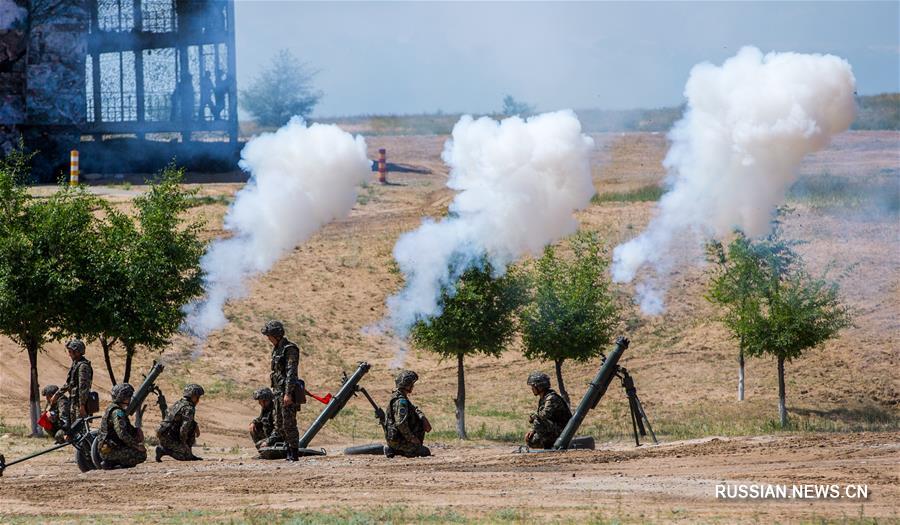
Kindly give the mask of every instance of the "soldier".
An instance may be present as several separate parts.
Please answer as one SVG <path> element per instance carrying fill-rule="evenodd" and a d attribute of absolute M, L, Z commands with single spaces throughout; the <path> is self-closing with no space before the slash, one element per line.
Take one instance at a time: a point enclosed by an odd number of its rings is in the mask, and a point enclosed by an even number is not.
<path fill-rule="evenodd" d="M 200 434 L 199 427 L 195 419 L 195 408 L 204 392 L 203 388 L 196 384 L 187 384 L 183 391 L 183 397 L 173 405 L 160 425 L 157 431 L 159 443 L 155 450 L 155 461 L 160 463 L 163 456 L 168 455 L 179 461 L 191 461 L 203 459 L 192 454 L 192 448 L 197 438 Z"/>
<path fill-rule="evenodd" d="M 294 461 L 298 460 L 299 435 L 296 418 L 300 403 L 306 399 L 301 395 L 302 389 L 298 376 L 299 357 L 300 353 L 297 345 L 289 341 L 284 335 L 284 325 L 279 321 L 274 320 L 266 323 L 261 333 L 267 337 L 272 345 L 270 382 L 274 397 L 274 425 L 276 437 L 284 441 L 287 447 L 286 461 Z"/>
<path fill-rule="evenodd" d="M 48 432 L 53 435 L 56 443 L 60 444 L 65 441 L 65 430 L 69 413 L 68 398 L 65 396 L 54 397 L 59 390 L 57 385 L 50 384 L 44 387 L 41 393 L 47 402 L 47 406 L 46 410 L 52 427 Z"/>
<path fill-rule="evenodd" d="M 403 370 L 395 378 L 396 389 L 392 394 L 386 414 L 385 430 L 387 445 L 384 451 L 386 457 L 391 458 L 396 454 L 406 457 L 426 457 L 431 455 L 430 449 L 423 445 L 425 433 L 430 432 L 432 428 L 427 418 L 408 398 L 413 391 L 418 375 L 413 371 Z"/>
<path fill-rule="evenodd" d="M 147 457 L 142 430 L 134 427 L 129 420 L 126 411 L 134 393 L 134 389 L 129 383 L 121 383 L 112 388 L 112 403 L 105 411 L 99 427 L 97 436 L 99 453 L 102 461 L 101 469 L 130 468 L 145 461 Z"/>
<path fill-rule="evenodd" d="M 51 399 L 51 403 L 56 403 L 63 393 L 70 393 L 68 412 L 66 419 L 66 434 L 71 437 L 72 430 L 71 425 L 75 424 L 78 419 L 88 416 L 87 405 L 91 390 L 93 372 L 91 364 L 84 356 L 85 352 L 85 344 L 80 339 L 74 339 L 66 342 L 66 348 L 72 364 L 68 372 L 66 384 L 60 387 Z"/>
<path fill-rule="evenodd" d="M 571 417 L 571 411 L 564 399 L 551 388 L 550 379 L 547 374 L 540 372 L 533 372 L 528 377 L 527 382 L 535 396 L 540 396 L 537 411 L 530 416 L 529 422 L 532 426 L 531 430 L 525 435 L 526 443 L 529 448 L 542 449 L 550 449 Z"/>
<path fill-rule="evenodd" d="M 274 428 L 274 395 L 271 389 L 267 387 L 258 389 L 253 393 L 253 399 L 258 401 L 261 408 L 260 415 L 252 421 L 249 428 L 251 437 L 257 449 L 274 444 L 270 438 L 272 436 Z"/>

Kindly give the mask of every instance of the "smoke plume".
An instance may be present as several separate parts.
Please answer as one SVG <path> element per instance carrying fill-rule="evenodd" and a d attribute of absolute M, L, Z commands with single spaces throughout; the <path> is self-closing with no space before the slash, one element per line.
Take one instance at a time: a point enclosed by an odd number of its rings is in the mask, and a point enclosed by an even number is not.
<path fill-rule="evenodd" d="M 226 301 L 244 294 L 244 282 L 248 277 L 268 270 L 286 252 L 306 240 L 330 220 L 346 216 L 356 202 L 357 187 L 371 176 L 371 162 L 367 159 L 365 141 L 361 136 L 354 137 L 334 125 L 311 124 L 308 128 L 301 118 L 295 116 L 287 125 L 272 133 L 265 133 L 249 141 L 241 153 L 240 167 L 251 174 L 250 180 L 238 194 L 224 221 L 224 228 L 233 233 L 232 237 L 213 242 L 201 262 L 204 273 L 206 296 L 204 301 L 187 305 L 186 331 L 202 338 L 227 323 L 222 309 Z"/>
<path fill-rule="evenodd" d="M 843 59 L 830 55 L 787 53 L 771 53 L 764 55 L 755 47 L 745 47 L 721 66 L 705 63 L 694 66 L 686 85 L 687 111 L 669 133 L 671 147 L 664 161 L 670 189 L 660 200 L 657 213 L 643 233 L 614 250 L 613 279 L 617 282 L 631 282 L 644 265 L 651 270 L 637 287 L 638 300 L 644 313 L 655 314 L 663 311 L 663 297 L 668 276 L 681 261 L 673 248 L 682 242 L 699 243 L 702 239 L 725 234 L 737 227 L 754 237 L 768 231 L 773 211 L 784 199 L 786 191 L 795 180 L 798 166 L 805 155 L 824 148 L 833 136 L 847 129 L 855 116 L 855 81 L 850 65 Z"/>
<path fill-rule="evenodd" d="M 503 272 L 507 265 L 525 254 L 538 254 L 548 244 L 576 231 L 578 225 L 572 213 L 588 205 L 594 192 L 589 161 L 593 140 L 581 133 L 581 125 L 573 111 L 562 111 L 535 116 L 526 121 L 516 116 L 499 122 L 485 117 L 476 120 L 464 115 L 454 127 L 451 139 L 446 144 L 441 158 L 451 167 L 447 186 L 458 192 L 450 206 L 448 216 L 438 221 L 425 219 L 419 228 L 401 236 L 395 246 L 393 254 L 406 280 L 405 288 L 387 300 L 390 322 L 397 334 L 403 336 L 413 323 L 439 314 L 438 299 L 443 286 L 451 286 L 465 270 L 486 256 L 496 271 Z"/>

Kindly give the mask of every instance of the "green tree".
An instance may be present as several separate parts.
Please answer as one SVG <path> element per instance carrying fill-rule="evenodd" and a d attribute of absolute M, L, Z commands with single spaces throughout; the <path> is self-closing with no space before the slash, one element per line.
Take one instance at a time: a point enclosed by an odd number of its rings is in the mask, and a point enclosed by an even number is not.
<path fill-rule="evenodd" d="M 287 49 L 282 49 L 275 54 L 269 67 L 260 73 L 253 81 L 247 90 L 243 92 L 240 100 L 243 107 L 252 114 L 261 125 L 270 126 L 282 126 L 292 117 L 297 115 L 307 119 L 322 96 L 322 92 L 314 89 L 312 82 L 317 72 L 300 61 Z"/>
<path fill-rule="evenodd" d="M 165 347 L 184 319 L 182 306 L 202 294 L 202 275 L 199 263 L 205 246 L 199 237 L 200 222 L 184 220 L 183 214 L 190 206 L 190 198 L 193 193 L 182 188 L 183 171 L 170 166 L 163 171 L 158 182 L 151 182 L 148 192 L 134 200 L 137 214 L 133 217 L 113 209 L 106 209 L 104 220 L 96 230 L 89 263 L 84 266 L 85 279 L 89 284 L 90 305 L 72 325 L 75 331 L 100 341 L 111 382 L 116 385 L 116 376 L 111 365 L 110 354 L 116 343 L 121 344 L 125 352 L 125 363 L 121 381 L 130 382 L 133 358 L 138 347 L 154 350 Z"/>
<path fill-rule="evenodd" d="M 781 427 L 788 425 L 785 385 L 785 363 L 835 337 L 840 330 L 852 324 L 850 309 L 841 302 L 837 283 L 810 275 L 803 260 L 792 248 L 793 242 L 782 240 L 780 224 L 776 223 L 773 233 L 767 238 L 757 241 L 750 240 L 739 233 L 729 246 L 727 254 L 721 247 L 712 249 L 727 261 L 726 265 L 747 278 L 750 283 L 750 293 L 735 293 L 736 285 L 721 272 L 714 278 L 710 293 L 710 299 L 725 306 L 726 310 L 722 320 L 750 356 L 774 355 L 777 362 L 778 384 L 778 408 Z"/>
<path fill-rule="evenodd" d="M 481 265 L 466 270 L 457 281 L 455 288 L 445 287 L 440 298 L 441 314 L 427 321 L 421 321 L 413 327 L 410 337 L 414 345 L 436 353 L 445 358 L 455 357 L 457 361 L 457 395 L 454 401 L 456 410 L 457 432 L 460 439 L 467 439 L 465 424 L 465 388 L 464 357 L 468 355 L 481 354 L 498 357 L 515 334 L 516 328 L 514 321 L 516 311 L 523 304 L 524 290 L 522 279 L 511 269 L 501 276 L 493 276 L 493 269 L 486 260 Z"/>
<path fill-rule="evenodd" d="M 782 278 L 794 264 L 797 255 L 792 248 L 796 243 L 786 242 L 780 238 L 780 223 L 776 221 L 774 225 L 775 229 L 772 235 L 755 242 L 750 239 L 741 231 L 735 231 L 735 237 L 726 249 L 720 241 L 714 240 L 706 244 L 707 260 L 713 264 L 707 299 L 723 307 L 725 312 L 721 319 L 738 341 L 739 354 L 738 359 L 739 370 L 738 377 L 738 400 L 743 402 L 745 391 L 745 363 L 746 345 L 740 330 L 759 307 L 757 296 L 767 285 L 769 280 Z"/>
<path fill-rule="evenodd" d="M 571 402 L 563 380 L 562 367 L 567 358 L 582 362 L 598 356 L 603 346 L 610 342 L 620 319 L 620 311 L 606 271 L 609 263 L 596 234 L 580 233 L 572 238 L 573 255 L 569 258 L 560 257 L 554 247 L 548 246 L 532 271 L 533 296 L 520 315 L 525 356 L 530 359 L 546 359 L 554 362 L 559 390 L 566 402 Z"/>
<path fill-rule="evenodd" d="M 96 200 L 83 191 L 62 186 L 47 199 L 31 199 L 22 183 L 27 178 L 29 157 L 20 150 L 9 155 L 0 162 L 0 333 L 8 336 L 27 351 L 30 368 L 29 407 L 32 435 L 41 435 L 37 422 L 40 412 L 40 394 L 37 364 L 39 352 L 47 342 L 64 336 L 66 318 L 71 311 L 84 306 L 84 285 L 78 268 L 79 254 L 89 247 Z"/>
<path fill-rule="evenodd" d="M 506 95 L 503 99 L 503 106 L 501 111 L 504 116 L 514 116 L 516 115 L 524 117 L 532 114 L 535 110 L 535 106 L 529 104 L 515 99 L 512 95 Z"/>

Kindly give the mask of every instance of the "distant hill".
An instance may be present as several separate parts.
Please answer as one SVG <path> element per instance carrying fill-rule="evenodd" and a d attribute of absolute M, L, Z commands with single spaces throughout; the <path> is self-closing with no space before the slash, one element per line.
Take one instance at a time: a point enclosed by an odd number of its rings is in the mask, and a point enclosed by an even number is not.
<path fill-rule="evenodd" d="M 886 93 L 877 95 L 857 97 L 859 112 L 855 121 L 850 129 L 863 130 L 900 130 L 900 93 Z"/>
<path fill-rule="evenodd" d="M 436 113 L 412 115 L 368 115 L 312 119 L 318 122 L 338 124 L 349 132 L 367 135 L 448 135 L 461 115 L 455 114 Z M 666 132 L 682 117 L 685 105 L 674 107 L 620 110 L 586 109 L 575 110 L 586 132 Z M 850 128 L 856 130 L 900 130 L 900 93 L 887 93 L 876 95 L 856 97 L 860 112 Z M 264 131 L 270 131 L 274 128 L 260 128 L 253 122 L 241 122 L 242 139 Z M 503 115 L 491 114 L 491 118 L 503 118 Z"/>
<path fill-rule="evenodd" d="M 685 106 L 648 109 L 612 110 L 591 109 L 576 111 L 584 129 L 589 132 L 661 132 L 668 131 L 677 120 L 681 118 Z"/>
<path fill-rule="evenodd" d="M 677 120 L 681 118 L 684 110 L 684 105 L 677 107 L 667 107 L 652 109 L 614 110 L 579 110 L 577 113 L 585 129 L 592 132 L 619 131 L 668 131 Z M 884 94 L 857 97 L 858 116 L 850 128 L 856 130 L 900 130 L 900 93 L 886 93 Z"/>

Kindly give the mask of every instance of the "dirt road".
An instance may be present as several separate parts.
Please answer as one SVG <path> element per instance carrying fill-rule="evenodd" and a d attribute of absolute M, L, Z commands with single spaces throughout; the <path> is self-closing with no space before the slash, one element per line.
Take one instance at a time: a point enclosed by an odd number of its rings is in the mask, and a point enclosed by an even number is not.
<path fill-rule="evenodd" d="M 68 454 L 57 453 L 9 469 L 0 482 L 0 517 L 77 520 L 163 519 L 189 512 L 199 521 L 242 517 L 251 509 L 269 511 L 369 512 L 375 508 L 401 504 L 419 516 L 452 516 L 464 520 L 547 522 L 617 519 L 627 522 L 790 522 L 867 517 L 883 522 L 900 519 L 900 433 L 784 435 L 749 438 L 711 438 L 635 448 L 624 444 L 595 451 L 516 454 L 511 446 L 436 446 L 434 458 L 388 460 L 382 457 L 342 455 L 340 446 L 330 447 L 328 457 L 306 458 L 296 465 L 252 459 L 251 451 L 206 450 L 207 461 L 192 463 L 146 463 L 132 470 L 79 472 Z M 868 485 L 869 499 L 733 501 L 716 500 L 715 486 L 719 484 L 769 484 Z"/>

